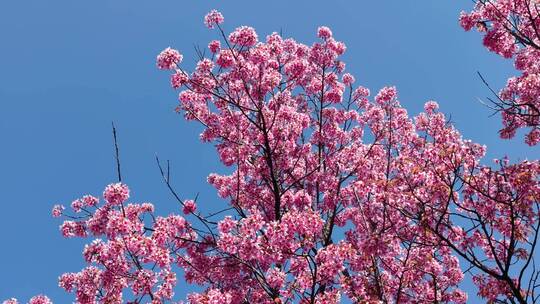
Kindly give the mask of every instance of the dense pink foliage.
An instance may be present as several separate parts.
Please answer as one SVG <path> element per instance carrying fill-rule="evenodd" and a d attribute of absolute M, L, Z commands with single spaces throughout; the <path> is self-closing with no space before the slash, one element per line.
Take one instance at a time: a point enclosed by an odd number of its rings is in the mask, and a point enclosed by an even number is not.
<path fill-rule="evenodd" d="M 511 165 L 506 159 L 496 161 L 494 168 L 480 164 L 486 148 L 464 139 L 439 111 L 437 102 L 427 101 L 423 113 L 411 118 L 400 104 L 396 87 L 384 87 L 371 99 L 369 89 L 357 85 L 354 76 L 346 72 L 340 57 L 346 50 L 345 44 L 337 40 L 327 26 L 317 30 L 319 40 L 309 46 L 273 33 L 261 39 L 252 27 L 239 27 L 227 36 L 222 28 L 223 15 L 213 10 L 205 18 L 205 25 L 218 30 L 222 40 L 209 42 L 210 58 L 201 56 L 193 73 L 180 68 L 182 54 L 168 47 L 157 57 L 157 67 L 171 71 L 171 87 L 180 89 L 178 110 L 186 119 L 199 122 L 204 128 L 200 140 L 215 144 L 220 160 L 230 168 L 230 174 L 210 174 L 207 179 L 226 203 L 225 209 L 208 216 L 202 214 L 194 200 L 181 200 L 169 182 L 168 174 L 163 174 L 164 181 L 180 204 L 183 215 L 158 216 L 151 203 L 130 203 L 130 189 L 121 182 L 106 186 L 102 201 L 90 194 L 72 202 L 70 212 L 62 205 L 53 206 L 52 216 L 67 218 L 60 228 L 64 237 L 80 237 L 94 239 L 84 248 L 83 256 L 88 265 L 79 272 L 62 274 L 59 286 L 75 295 L 77 303 L 164 303 L 174 301 L 178 270 L 182 269 L 185 282 L 202 286 L 202 291 L 188 294 L 186 303 L 338 303 L 346 298 L 356 303 L 466 303 L 467 295 L 458 288 L 468 269 L 481 297 L 491 302 L 525 303 L 536 298 L 537 270 L 532 262 L 539 228 L 540 162 L 531 160 Z M 50 303 L 37 297 L 32 303 Z"/>
<path fill-rule="evenodd" d="M 524 141 L 531 146 L 540 143 L 540 2 L 536 0 L 478 0 L 474 9 L 471 13 L 461 13 L 460 24 L 466 31 L 475 28 L 484 35 L 483 43 L 489 50 L 507 58 L 513 58 L 515 68 L 522 74 L 508 79 L 506 87 L 501 90 L 495 103 L 496 110 L 501 111 L 504 127 L 500 132 L 501 138 L 513 138 L 518 128 L 527 128 L 529 131 Z"/>

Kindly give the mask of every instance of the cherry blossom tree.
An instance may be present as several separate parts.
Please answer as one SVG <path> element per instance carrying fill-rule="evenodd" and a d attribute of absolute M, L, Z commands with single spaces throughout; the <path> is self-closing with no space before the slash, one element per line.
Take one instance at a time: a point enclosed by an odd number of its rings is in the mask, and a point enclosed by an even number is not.
<path fill-rule="evenodd" d="M 87 267 L 76 273 L 66 273 L 59 278 L 59 286 L 75 295 L 77 303 L 167 303 L 177 301 L 174 292 L 179 280 L 201 286 L 201 291 L 187 295 L 187 303 L 338 303 L 346 298 L 356 303 L 466 303 L 467 295 L 458 287 L 465 275 L 471 275 L 481 297 L 492 303 L 532 303 L 538 300 L 538 275 L 534 255 L 539 228 L 540 166 L 538 160 L 511 164 L 506 159 L 498 160 L 493 168 L 480 163 L 486 148 L 464 139 L 439 110 L 436 101 L 426 102 L 424 112 L 411 119 L 400 105 L 395 87 L 384 87 L 372 99 L 368 89 L 358 85 L 339 57 L 346 51 L 345 44 L 335 39 L 329 27 L 320 27 L 317 32 L 318 41 L 309 46 L 273 33 L 261 40 L 253 28 L 242 25 L 227 35 L 222 26 L 224 19 L 220 12 L 212 11 L 205 17 L 205 26 L 215 30 L 221 39 L 209 42 L 207 51 L 198 50 L 199 59 L 193 72 L 181 68 L 183 57 L 177 50 L 166 48 L 157 56 L 157 68 L 171 71 L 171 86 L 179 91 L 178 112 L 203 126 L 202 141 L 214 144 L 222 163 L 231 169 L 229 174 L 209 174 L 208 181 L 227 205 L 210 214 L 203 213 L 197 200 L 183 200 L 171 181 L 169 166 L 156 159 L 165 184 L 178 203 L 183 215 L 158 216 L 152 203 L 130 203 L 130 190 L 122 181 L 118 160 L 118 182 L 106 186 L 102 200 L 91 194 L 73 201 L 69 209 L 59 204 L 52 209 L 53 216 L 66 218 L 60 229 L 63 236 L 93 239 L 82 251 Z M 40 299 L 30 303 L 50 303 L 43 295 Z M 4 303 L 17 303 L 13 298 Z"/>
<path fill-rule="evenodd" d="M 506 58 L 513 58 L 515 68 L 522 74 L 509 79 L 505 87 L 498 93 L 492 90 L 496 98 L 491 100 L 495 110 L 501 112 L 504 127 L 500 131 L 500 137 L 505 138 L 513 138 L 518 128 L 525 128 L 529 130 L 525 140 L 531 146 L 540 143 L 540 2 L 536 0 L 477 0 L 473 10 L 469 13 L 462 12 L 460 20 L 461 26 L 467 31 L 475 28 L 484 35 L 483 42 L 487 49 Z"/>

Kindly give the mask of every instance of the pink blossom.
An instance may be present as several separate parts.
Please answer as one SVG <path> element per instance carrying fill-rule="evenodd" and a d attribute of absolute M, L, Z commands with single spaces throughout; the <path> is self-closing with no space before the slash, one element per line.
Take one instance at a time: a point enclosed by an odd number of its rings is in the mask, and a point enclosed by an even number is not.
<path fill-rule="evenodd" d="M 375 101 L 380 104 L 385 104 L 390 102 L 394 100 L 397 96 L 397 92 L 395 87 L 384 87 L 384 88 L 380 90 L 378 94 L 375 97 Z"/>
<path fill-rule="evenodd" d="M 221 48 L 221 44 L 220 41 L 216 40 L 212 40 L 208 45 L 209 50 L 213 53 L 217 53 Z"/>
<path fill-rule="evenodd" d="M 86 195 L 84 196 L 83 196 L 81 200 L 82 200 L 82 205 L 86 207 L 96 206 L 98 204 L 99 200 L 98 198 L 90 195 Z"/>
<path fill-rule="evenodd" d="M 178 64 L 182 61 L 183 56 L 176 50 L 172 49 L 169 47 L 165 49 L 157 56 L 157 65 L 159 69 L 163 69 L 168 70 L 176 68 Z"/>
<path fill-rule="evenodd" d="M 66 237 L 85 237 L 86 235 L 86 230 L 83 224 L 79 222 L 72 221 L 66 220 L 60 227 L 63 236 Z"/>
<path fill-rule="evenodd" d="M 204 22 L 207 27 L 211 29 L 215 28 L 213 27 L 220 24 L 224 22 L 224 18 L 222 14 L 218 11 L 214 9 L 213 8 L 204 18 Z"/>
<path fill-rule="evenodd" d="M 355 80 L 354 76 L 348 73 L 344 73 L 346 74 L 343 74 L 342 79 L 343 83 L 348 86 L 352 85 L 355 81 Z"/>
<path fill-rule="evenodd" d="M 218 55 L 217 58 L 216 63 L 220 66 L 224 68 L 227 68 L 232 66 L 235 60 L 233 54 L 231 50 L 221 50 Z"/>
<path fill-rule="evenodd" d="M 321 26 L 320 28 L 319 26 L 317 33 L 318 37 L 324 39 L 328 39 L 332 37 L 332 32 L 329 28 L 325 26 Z"/>
<path fill-rule="evenodd" d="M 103 196 L 108 203 L 112 205 L 116 205 L 121 204 L 126 201 L 129 197 L 129 189 L 125 184 L 119 183 L 114 183 L 116 184 L 111 184 L 106 187 Z"/>
<path fill-rule="evenodd" d="M 424 108 L 425 112 L 430 114 L 436 111 L 439 107 L 438 103 L 434 101 L 429 101 L 425 103 Z"/>
<path fill-rule="evenodd" d="M 219 222 L 218 227 L 219 231 L 224 234 L 229 233 L 232 229 L 236 227 L 237 223 L 236 221 L 232 220 L 233 219 L 229 216 L 228 216 L 223 219 L 223 220 Z"/>
<path fill-rule="evenodd" d="M 197 208 L 196 204 L 194 200 L 186 200 L 182 203 L 184 204 L 183 209 L 183 213 L 187 215 L 188 214 L 194 213 Z"/>
<path fill-rule="evenodd" d="M 60 217 L 62 214 L 63 210 L 65 210 L 65 207 L 61 205 L 57 204 L 59 205 L 54 205 L 53 209 L 52 210 L 52 216 L 55 217 Z"/>
<path fill-rule="evenodd" d="M 540 141 L 540 128 L 534 128 L 526 137 L 526 142 L 529 146 L 533 146 L 539 143 Z"/>
<path fill-rule="evenodd" d="M 258 39 L 257 33 L 255 31 L 252 27 L 244 26 L 242 26 L 238 28 L 233 32 L 228 37 L 230 41 L 231 42 L 239 46 L 243 46 L 248 47 L 253 46 L 257 43 Z"/>
<path fill-rule="evenodd" d="M 460 16 L 459 21 L 461 26 L 467 31 L 471 30 L 478 22 L 479 21 L 478 16 L 477 14 L 468 14 L 465 12 L 463 10 L 460 14 Z"/>
<path fill-rule="evenodd" d="M 187 75 L 183 72 L 178 70 L 173 74 L 171 76 L 171 86 L 175 89 L 176 89 L 187 83 L 189 79 Z"/>
<path fill-rule="evenodd" d="M 40 295 L 32 297 L 29 301 L 29 304 L 52 304 L 52 302 L 47 296 L 41 295 Z"/>
<path fill-rule="evenodd" d="M 285 281 L 286 275 L 284 272 L 275 268 L 273 268 L 268 271 L 266 276 L 270 286 L 273 288 L 277 289 L 281 288 Z"/>

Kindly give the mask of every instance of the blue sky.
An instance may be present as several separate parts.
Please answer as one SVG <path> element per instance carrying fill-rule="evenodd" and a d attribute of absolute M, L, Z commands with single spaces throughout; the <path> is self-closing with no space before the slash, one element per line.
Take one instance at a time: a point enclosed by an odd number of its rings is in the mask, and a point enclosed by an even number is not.
<path fill-rule="evenodd" d="M 180 49 L 184 55 L 184 66 L 192 67 L 195 60 L 194 45 L 204 46 L 217 34 L 204 28 L 201 17 L 213 7 L 225 14 L 225 28 L 231 30 L 240 25 L 250 25 L 256 28 L 260 36 L 282 30 L 285 35 L 311 45 L 318 25 L 330 25 L 336 38 L 345 42 L 349 48 L 344 58 L 348 71 L 355 75 L 358 82 L 375 91 L 386 85 L 396 85 L 403 105 L 413 114 L 418 113 L 426 100 L 437 100 L 465 137 L 488 146 L 487 160 L 508 154 L 513 160 L 539 157 L 540 148 L 527 148 L 520 137 L 510 141 L 498 139 L 499 117 L 489 117 L 490 111 L 476 100 L 490 95 L 475 72 L 480 70 L 495 88 L 501 88 L 513 71 L 511 63 L 483 49 L 479 34 L 463 32 L 457 21 L 460 10 L 471 8 L 471 0 L 305 1 L 188 1 L 172 0 L 144 1 L 140 0 L 90 1 L 64 0 L 5 0 L 0 2 L 0 194 L 2 201 L 2 215 L 0 241 L 0 300 L 13 296 L 25 301 L 33 294 L 45 293 L 58 303 L 69 303 L 72 298 L 57 287 L 57 278 L 62 272 L 77 271 L 83 267 L 81 252 L 84 242 L 63 239 L 58 232 L 58 221 L 50 217 L 51 206 L 56 203 L 67 203 L 84 194 L 100 194 L 106 184 L 115 180 L 111 125 L 114 120 L 118 128 L 124 178 L 131 188 L 134 201 L 154 201 L 160 214 L 180 211 L 162 183 L 154 159 L 155 154 L 172 161 L 172 176 L 179 193 L 188 199 L 200 191 L 200 202 L 211 207 L 224 204 L 206 183 L 208 173 L 222 171 L 212 146 L 198 142 L 200 128 L 175 114 L 176 94 L 168 85 L 168 75 L 155 69 L 155 55 L 168 45 Z"/>

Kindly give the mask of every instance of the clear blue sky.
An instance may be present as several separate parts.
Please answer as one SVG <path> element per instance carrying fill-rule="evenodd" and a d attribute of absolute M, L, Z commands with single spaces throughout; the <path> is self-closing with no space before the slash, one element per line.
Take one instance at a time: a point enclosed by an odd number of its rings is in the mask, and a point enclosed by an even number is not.
<path fill-rule="evenodd" d="M 115 175 L 110 124 L 114 120 L 118 126 L 123 173 L 136 201 L 150 201 L 156 204 L 158 213 L 165 214 L 176 210 L 177 206 L 164 187 L 154 161 L 155 153 L 172 160 L 174 180 L 180 193 L 187 198 L 200 191 L 200 202 L 209 206 L 223 204 L 206 183 L 206 174 L 222 170 L 211 145 L 204 145 L 198 141 L 199 126 L 185 123 L 173 110 L 176 105 L 176 94 L 168 87 L 168 75 L 155 69 L 155 55 L 168 45 L 180 49 L 184 54 L 185 66 L 192 67 L 195 59 L 193 45 L 203 46 L 217 34 L 204 28 L 201 17 L 212 8 L 220 9 L 226 17 L 225 27 L 230 30 L 245 24 L 254 26 L 262 38 L 273 31 L 282 30 L 285 35 L 309 44 L 315 40 L 315 31 L 320 24 L 330 26 L 336 38 L 345 42 L 349 48 L 343 60 L 359 82 L 375 91 L 385 85 L 396 85 L 403 105 L 414 115 L 420 111 L 425 101 L 432 99 L 439 101 L 442 111 L 452 115 L 452 119 L 465 137 L 488 146 L 487 160 L 507 154 L 513 159 L 538 158 L 540 149 L 526 147 L 521 137 L 511 141 L 500 140 L 496 132 L 500 126 L 499 117 L 488 117 L 490 112 L 476 100 L 490 95 L 475 73 L 480 70 L 495 88 L 500 88 L 513 72 L 511 64 L 483 49 L 478 33 L 465 33 L 458 25 L 457 19 L 460 11 L 471 7 L 471 0 L 307 1 L 150 1 L 134 0 L 94 1 L 60 0 L 2 0 L 0 6 L 0 196 L 2 203 L 0 266 L 0 301 L 13 295 L 24 301 L 34 294 L 45 293 L 58 303 L 70 303 L 72 298 L 57 287 L 57 278 L 62 272 L 77 271 L 83 267 L 81 252 L 84 242 L 63 239 L 58 232 L 58 221 L 50 217 L 51 206 L 56 203 L 66 203 L 86 193 L 100 194 L 106 184 L 115 180 Z M 185 289 L 182 284 L 178 291 L 184 293 Z"/>

